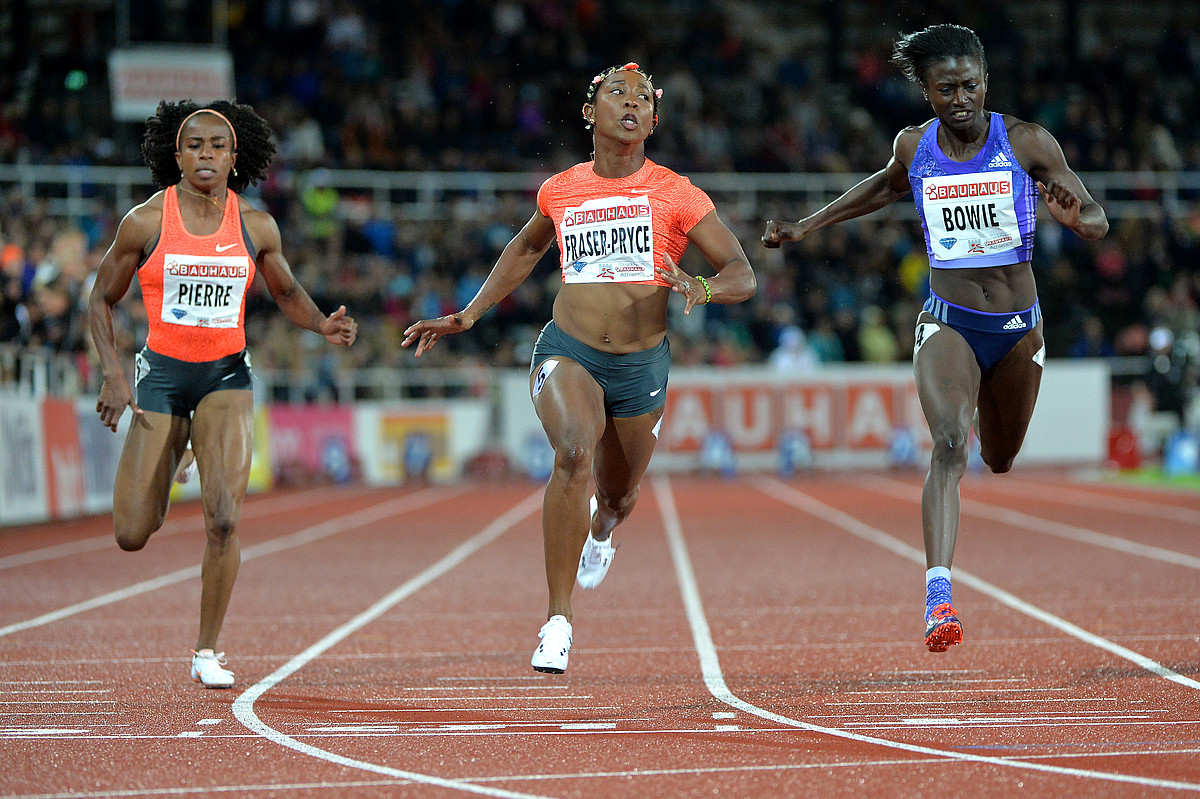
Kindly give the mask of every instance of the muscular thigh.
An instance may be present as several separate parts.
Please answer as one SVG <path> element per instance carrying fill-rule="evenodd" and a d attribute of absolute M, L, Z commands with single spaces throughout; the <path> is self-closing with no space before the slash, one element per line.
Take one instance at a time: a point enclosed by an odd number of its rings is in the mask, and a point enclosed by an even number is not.
<path fill-rule="evenodd" d="M 949 427 L 964 432 L 969 426 L 979 391 L 981 375 L 974 353 L 964 338 L 948 325 L 923 312 L 918 319 L 914 357 L 914 370 L 920 402 L 932 432 L 936 433 Z"/>
<path fill-rule="evenodd" d="M 133 417 L 122 452 L 114 486 L 114 513 L 120 516 L 127 513 L 136 514 L 152 509 L 165 510 L 175 469 L 187 445 L 190 423 L 188 418 L 145 410 L 140 416 Z"/>
<path fill-rule="evenodd" d="M 543 360 L 532 372 L 530 378 L 530 391 L 535 410 L 555 451 L 576 445 L 592 451 L 603 433 L 605 425 L 604 397 L 601 387 L 586 369 L 578 363 L 566 357 L 556 356 Z"/>
<path fill-rule="evenodd" d="M 192 442 L 206 510 L 211 510 L 214 503 L 234 502 L 239 508 L 247 488 L 253 449 L 253 393 L 249 390 L 225 390 L 210 393 L 199 402 L 193 415 Z"/>
<path fill-rule="evenodd" d="M 627 417 L 610 417 L 596 454 L 594 465 L 595 478 L 603 496 L 616 497 L 627 495 L 637 487 L 647 468 L 657 442 L 658 427 L 665 408 L 661 407 L 639 416 Z"/>
<path fill-rule="evenodd" d="M 1040 387 L 1044 360 L 1044 348 L 1040 321 L 996 366 L 983 377 L 979 397 L 980 427 L 979 434 L 982 442 L 986 443 L 998 436 L 1019 441 L 1023 438 L 1033 412 Z"/>

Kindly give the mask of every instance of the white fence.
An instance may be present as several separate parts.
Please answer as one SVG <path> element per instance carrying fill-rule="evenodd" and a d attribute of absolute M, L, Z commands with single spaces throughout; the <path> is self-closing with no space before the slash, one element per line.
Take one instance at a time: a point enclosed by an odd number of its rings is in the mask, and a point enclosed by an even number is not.
<path fill-rule="evenodd" d="M 363 170 L 322 170 L 323 179 L 332 187 L 359 196 L 370 196 L 372 213 L 388 219 L 398 212 L 416 220 L 445 216 L 447 205 L 465 200 L 486 203 L 505 193 L 529 193 L 535 191 L 548 174 L 521 172 L 398 172 Z M 44 200 L 50 215 L 69 218 L 98 213 L 122 213 L 154 192 L 146 168 L 134 167 L 0 164 L 0 188 L 17 187 L 26 200 Z M 731 206 L 742 218 L 758 218 L 761 209 L 782 203 L 794 208 L 816 208 L 865 178 L 865 174 L 782 173 L 688 173 L 692 182 L 721 199 L 722 207 Z M 1176 217 L 1200 201 L 1200 172 L 1143 172 L 1090 172 L 1080 176 L 1111 219 Z M 886 213 L 912 213 L 911 204 L 896 203 Z"/>

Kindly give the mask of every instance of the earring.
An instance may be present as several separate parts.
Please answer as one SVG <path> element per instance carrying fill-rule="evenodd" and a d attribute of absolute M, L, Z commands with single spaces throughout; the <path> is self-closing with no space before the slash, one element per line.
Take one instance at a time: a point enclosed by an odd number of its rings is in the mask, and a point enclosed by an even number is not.
<path fill-rule="evenodd" d="M 232 169 L 232 175 L 236 177 L 238 174 L 236 167 L 237 166 L 233 166 Z"/>

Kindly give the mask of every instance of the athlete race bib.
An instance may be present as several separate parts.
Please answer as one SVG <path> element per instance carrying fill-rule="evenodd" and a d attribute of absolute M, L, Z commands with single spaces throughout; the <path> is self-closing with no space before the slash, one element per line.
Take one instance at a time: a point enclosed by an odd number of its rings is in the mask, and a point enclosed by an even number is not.
<path fill-rule="evenodd" d="M 1022 240 L 1017 219 L 1013 189 L 1012 172 L 996 172 L 923 178 L 922 188 L 924 213 L 934 259 L 943 261 L 1000 253 L 1020 247 Z"/>
<path fill-rule="evenodd" d="M 220 328 L 237 328 L 239 321 L 243 299 L 250 272 L 250 264 L 247 256 L 199 256 L 168 254 L 164 258 L 162 321 L 171 324 L 199 327 Z"/>
<path fill-rule="evenodd" d="M 563 277 L 565 283 L 634 282 L 654 280 L 653 216 L 649 198 L 643 197 L 610 197 L 590 200 L 577 207 L 567 207 L 561 224 Z"/>

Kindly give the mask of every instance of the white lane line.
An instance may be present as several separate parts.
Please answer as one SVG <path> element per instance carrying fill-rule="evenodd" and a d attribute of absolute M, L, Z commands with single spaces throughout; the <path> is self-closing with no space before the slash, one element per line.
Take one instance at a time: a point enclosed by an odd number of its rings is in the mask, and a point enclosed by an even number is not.
<path fill-rule="evenodd" d="M 459 565 L 470 556 L 541 507 L 544 492 L 540 489 L 502 515 L 480 532 L 457 547 L 442 559 L 380 599 L 372 606 L 325 636 L 238 696 L 233 705 L 234 716 L 248 729 L 278 744 L 323 761 L 408 780 L 413 782 L 488 796 L 516 799 L 550 799 L 535 795 L 471 784 L 465 781 L 412 772 L 348 757 L 301 742 L 267 725 L 255 714 L 254 703 L 258 698 L 327 650 L 382 615 L 398 603 Z"/>
<path fill-rule="evenodd" d="M 1028 602 L 964 570 L 955 568 L 954 580 L 966 585 L 1025 615 L 1059 630 L 1090 645 L 1120 657 L 1155 675 L 1195 690 L 1200 690 L 1200 682 L 1180 674 L 1143 655 L 1090 632 Z M 756 478 L 749 481 L 762 491 L 784 503 L 829 522 L 855 536 L 876 544 L 924 567 L 926 558 L 923 552 L 878 529 L 865 524 L 843 512 L 773 479 Z"/>
<path fill-rule="evenodd" d="M 684 538 L 676 504 L 667 477 L 656 476 L 653 482 L 688 620 L 691 627 L 705 685 L 716 699 L 744 712 L 787 726 L 863 743 L 940 758 L 1097 779 L 1106 781 L 1194 791 L 1200 791 L 1200 784 L 1073 768 L 938 749 L 864 735 L 837 728 L 819 726 L 772 712 L 741 699 L 731 692 L 725 682 Z M 842 527 L 842 516 L 854 523 L 849 531 L 867 538 L 907 557 L 912 548 L 837 511 L 839 518 L 838 525 Z M 769 494 L 777 495 L 767 488 L 788 488 L 782 484 L 764 479 L 753 483 Z M 805 510 L 812 504 L 828 511 L 834 510 L 812 500 L 805 503 Z M 861 535 L 870 530 L 871 536 Z M 919 553 L 923 564 L 923 553 Z"/>
<path fill-rule="evenodd" d="M 259 557 L 299 546 L 441 501 L 466 490 L 464 486 L 451 489 L 430 488 L 327 521 L 311 527 L 245 548 L 241 552 L 241 564 Z M 118 602 L 154 590 L 200 576 L 201 565 L 182 569 L 111 592 L 23 621 L 0 627 L 0 637 L 52 623 L 74 615 Z"/>
<path fill-rule="evenodd" d="M 116 545 L 112 534 L 108 534 L 50 546 L 12 555 L 0 557 L 0 570 L 16 567 L 72 555 L 107 549 Z M 329 491 L 322 490 L 318 493 L 305 492 L 301 499 L 294 495 L 275 498 L 264 498 L 255 502 L 247 502 L 243 509 L 242 520 L 249 520 L 272 515 L 282 510 L 295 510 L 328 501 L 324 495 Z M 168 521 L 155 535 L 156 539 L 185 532 L 204 530 L 204 519 L 202 513 Z"/>
<path fill-rule="evenodd" d="M 64 793 L 14 794 L 6 795 L 5 799 L 130 799 L 134 797 L 207 796 L 222 794 L 263 794 L 272 795 L 297 791 L 326 791 L 336 796 L 342 791 L 354 788 L 395 787 L 412 785 L 408 780 L 376 780 L 370 781 L 298 783 L 275 783 L 188 787 L 156 787 L 136 789 L 93 791 L 75 790 Z"/>
<path fill-rule="evenodd" d="M 1019 496 L 1031 496 L 1066 505 L 1091 509 L 1105 509 L 1142 517 L 1150 517 L 1178 521 L 1192 525 L 1200 525 L 1200 511 L 1176 505 L 1165 505 L 1157 502 L 1126 497 L 1115 497 L 1110 494 L 1058 485 L 1049 486 L 1009 475 L 1002 481 L 988 482 L 987 491 Z M 1130 488 L 1143 488 L 1153 491 L 1158 491 L 1150 487 L 1126 486 Z"/>
<path fill-rule="evenodd" d="M 1200 558 L 1171 550 L 1139 543 L 1115 536 L 1026 514 L 1021 512 L 975 500 L 963 499 L 961 505 L 963 512 L 979 517 L 1001 522 L 1019 528 L 1042 533 L 1189 568 L 1200 569 Z M 920 490 L 904 483 L 886 478 L 871 476 L 863 476 L 861 483 L 873 490 L 913 502 L 920 503 Z"/>

